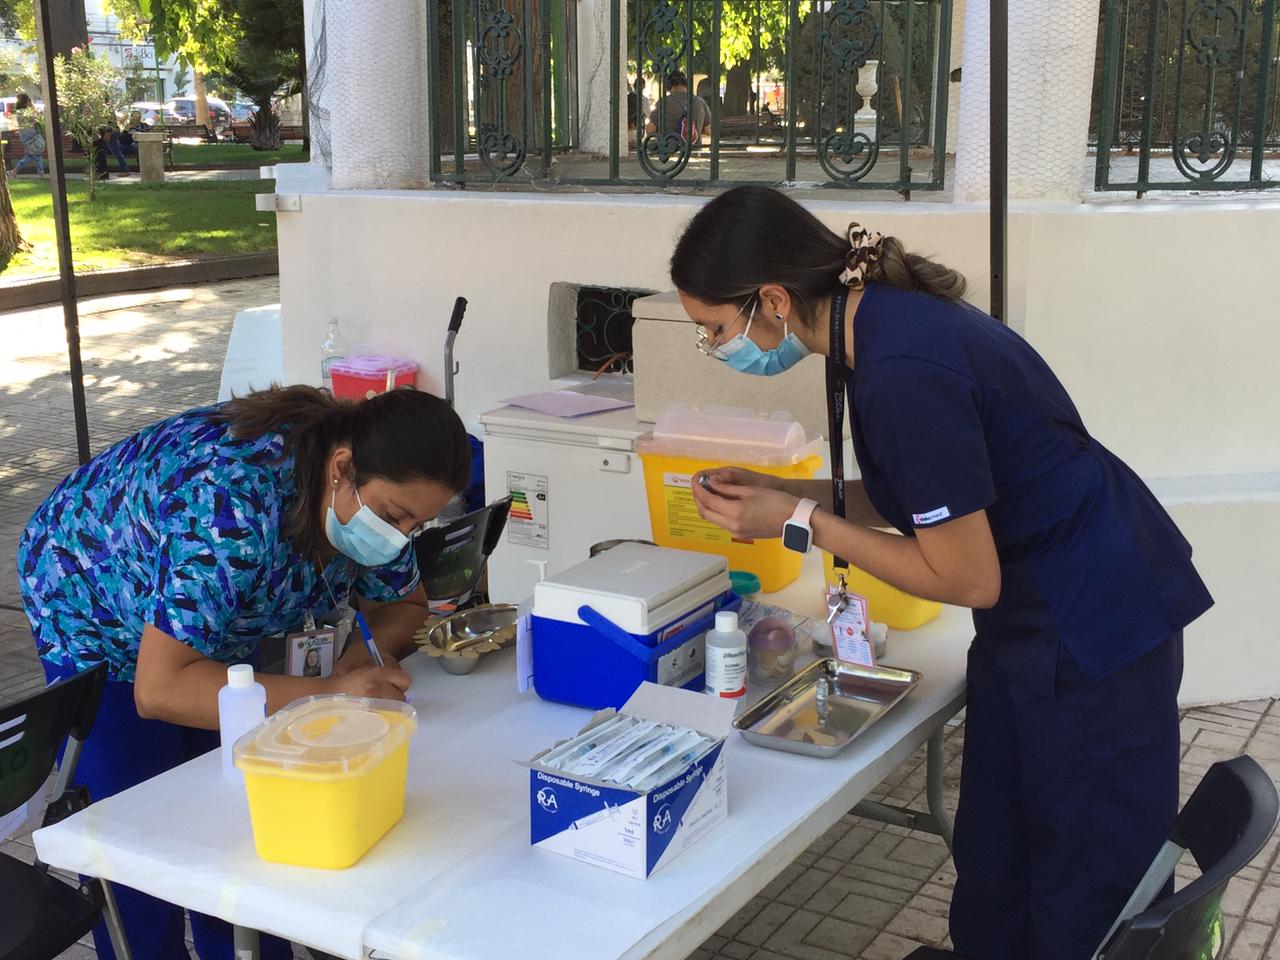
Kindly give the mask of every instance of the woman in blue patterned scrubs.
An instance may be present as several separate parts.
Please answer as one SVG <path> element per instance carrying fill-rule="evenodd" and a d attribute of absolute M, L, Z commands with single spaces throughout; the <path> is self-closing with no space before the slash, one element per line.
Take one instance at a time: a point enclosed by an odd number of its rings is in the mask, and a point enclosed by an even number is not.
<path fill-rule="evenodd" d="M 310 614 L 318 620 L 350 597 L 365 612 L 388 666 L 374 667 L 361 644 L 352 644 L 329 679 L 261 675 L 269 713 L 306 694 L 336 693 L 402 699 L 410 681 L 393 658 L 411 648 L 411 633 L 424 621 L 426 601 L 410 540 L 470 479 L 470 449 L 463 424 L 443 400 L 419 391 L 397 390 L 357 403 L 343 402 L 308 386 L 261 391 L 217 407 L 196 409 L 155 424 L 111 447 L 64 479 L 34 515 L 19 541 L 19 582 L 40 658 L 50 682 L 105 662 L 110 675 L 100 713 L 80 760 L 77 778 L 100 800 L 218 746 L 217 695 L 231 663 L 256 662 L 261 638 L 300 628 Z M 116 892 L 135 958 L 162 960 L 186 955 L 182 909 L 125 888 Z M 202 960 L 232 957 L 229 925 L 212 918 L 192 915 L 193 937 Z M 288 944 L 264 937 L 264 957 L 291 957 Z M 114 956 L 102 927 L 94 933 L 100 958 Z"/>

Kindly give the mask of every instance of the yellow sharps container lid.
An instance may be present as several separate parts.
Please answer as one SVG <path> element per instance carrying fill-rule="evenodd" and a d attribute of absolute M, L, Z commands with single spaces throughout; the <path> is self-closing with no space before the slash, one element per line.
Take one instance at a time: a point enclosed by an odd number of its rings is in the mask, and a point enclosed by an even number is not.
<path fill-rule="evenodd" d="M 305 779 L 343 777 L 356 773 L 399 748 L 416 728 L 416 710 L 408 704 L 387 700 L 336 695 L 310 696 L 293 702 L 237 741 L 233 750 L 236 766 L 247 772 Z"/>

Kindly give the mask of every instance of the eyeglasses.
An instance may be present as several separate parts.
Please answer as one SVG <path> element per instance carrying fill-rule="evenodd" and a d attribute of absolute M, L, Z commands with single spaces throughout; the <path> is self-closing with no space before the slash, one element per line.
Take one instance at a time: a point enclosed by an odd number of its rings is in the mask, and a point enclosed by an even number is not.
<path fill-rule="evenodd" d="M 720 330 L 713 338 L 705 325 L 698 325 L 697 336 L 697 349 L 706 356 L 722 361 L 727 361 L 728 355 L 724 353 L 721 339 L 726 328 L 733 324 L 750 303 L 751 311 L 742 335 L 746 335 L 749 331 L 758 305 L 758 299 L 753 297 L 742 305 L 734 316 Z"/>

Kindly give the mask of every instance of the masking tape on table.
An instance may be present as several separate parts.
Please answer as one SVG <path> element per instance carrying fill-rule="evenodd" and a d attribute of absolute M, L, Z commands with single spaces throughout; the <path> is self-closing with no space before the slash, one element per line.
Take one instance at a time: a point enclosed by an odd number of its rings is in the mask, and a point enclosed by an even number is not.
<path fill-rule="evenodd" d="M 398 953 L 399 960 L 421 960 L 422 955 L 419 947 L 422 940 L 434 935 L 447 926 L 448 920 L 428 918 L 418 922 L 400 942 Z"/>
<path fill-rule="evenodd" d="M 217 902 L 216 915 L 232 923 L 241 890 L 243 886 L 243 878 L 225 879 L 220 886 Z"/>
<path fill-rule="evenodd" d="M 81 834 L 85 845 L 86 875 L 98 878 L 106 878 L 106 857 L 101 838 L 101 826 L 106 818 L 104 815 L 111 802 L 109 798 L 98 801 L 85 809 Z"/>

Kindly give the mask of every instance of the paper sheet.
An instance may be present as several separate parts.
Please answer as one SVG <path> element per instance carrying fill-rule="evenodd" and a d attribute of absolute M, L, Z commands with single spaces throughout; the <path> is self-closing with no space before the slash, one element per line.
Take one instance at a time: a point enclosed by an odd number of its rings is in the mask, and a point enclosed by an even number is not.
<path fill-rule="evenodd" d="M 626 400 L 600 396 L 591 396 L 570 390 L 562 390 L 523 395 L 501 401 L 506 404 L 561 418 L 573 418 L 606 411 L 630 407 L 634 404 Z"/>

